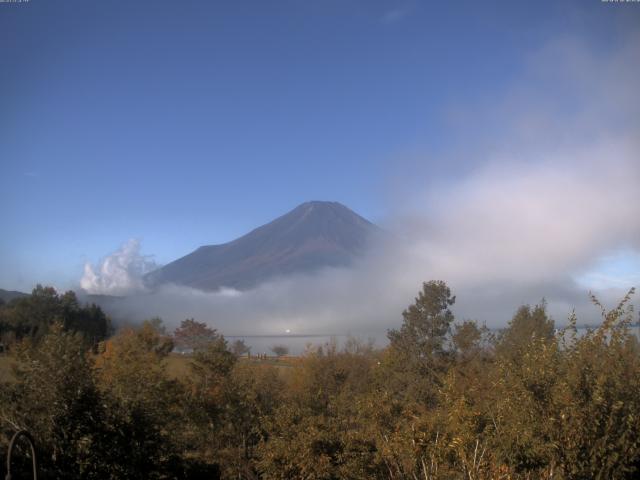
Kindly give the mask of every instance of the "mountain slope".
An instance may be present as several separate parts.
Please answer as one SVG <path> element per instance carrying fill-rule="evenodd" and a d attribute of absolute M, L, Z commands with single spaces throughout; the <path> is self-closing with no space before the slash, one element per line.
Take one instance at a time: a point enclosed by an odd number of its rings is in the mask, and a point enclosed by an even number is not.
<path fill-rule="evenodd" d="M 0 297 L 3 301 L 8 303 L 10 301 L 16 298 L 21 298 L 29 296 L 29 294 L 17 291 L 10 291 L 2 289 L 0 289 Z"/>
<path fill-rule="evenodd" d="M 329 266 L 346 266 L 363 253 L 372 236 L 380 231 L 376 226 L 338 202 L 306 202 L 286 214 L 229 243 L 201 247 L 189 254 L 147 275 L 146 280 L 151 287 L 170 282 L 205 290 L 214 290 L 225 287 L 242 290 L 251 288 L 269 279 L 294 273 L 307 273 Z"/>

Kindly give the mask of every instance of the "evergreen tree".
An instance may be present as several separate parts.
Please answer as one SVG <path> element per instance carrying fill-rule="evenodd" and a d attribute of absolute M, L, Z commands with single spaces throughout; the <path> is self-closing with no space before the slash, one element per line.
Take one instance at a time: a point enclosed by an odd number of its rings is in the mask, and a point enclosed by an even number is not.
<path fill-rule="evenodd" d="M 442 281 L 425 282 L 414 303 L 403 312 L 403 323 L 400 330 L 389 330 L 388 335 L 390 345 L 386 363 L 391 370 L 392 378 L 389 386 L 402 396 L 407 396 L 411 399 L 429 405 L 433 405 L 437 388 L 448 365 L 451 356 L 448 350 L 450 339 L 450 327 L 455 317 L 450 309 L 456 300 L 446 283 Z"/>

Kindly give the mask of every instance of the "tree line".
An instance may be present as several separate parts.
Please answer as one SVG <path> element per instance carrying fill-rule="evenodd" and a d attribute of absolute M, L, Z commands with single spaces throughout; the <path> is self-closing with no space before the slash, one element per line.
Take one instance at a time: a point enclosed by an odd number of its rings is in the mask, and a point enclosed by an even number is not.
<path fill-rule="evenodd" d="M 67 305 L 61 297 L 50 303 L 50 314 L 33 306 L 33 322 L 19 323 L 10 314 L 15 340 L 11 354 L 15 361 L 14 378 L 3 383 L 0 395 L 0 445 L 5 447 L 13 430 L 26 428 L 38 442 L 43 475 L 56 479 L 213 478 L 274 479 L 584 479 L 637 478 L 640 467 L 640 347 L 630 328 L 633 318 L 629 294 L 610 312 L 593 299 L 602 314 L 602 326 L 578 336 L 575 316 L 571 316 L 568 327 L 557 331 L 544 303 L 519 308 L 503 332 L 495 334 L 472 321 L 456 322 L 451 307 L 456 299 L 444 281 L 425 282 L 414 302 L 403 313 L 399 328 L 388 331 L 389 345 L 382 350 L 350 338 L 341 349 L 333 342 L 311 348 L 287 369 L 241 360 L 220 333 L 190 318 L 171 336 L 158 318 L 105 335 L 95 344 L 96 330 L 67 319 Z M 189 373 L 178 379 L 168 373 L 167 362 L 176 342 L 190 343 Z M 3 306 L 1 311 L 18 308 L 12 304 Z M 85 318 L 103 318 L 95 313 Z"/>

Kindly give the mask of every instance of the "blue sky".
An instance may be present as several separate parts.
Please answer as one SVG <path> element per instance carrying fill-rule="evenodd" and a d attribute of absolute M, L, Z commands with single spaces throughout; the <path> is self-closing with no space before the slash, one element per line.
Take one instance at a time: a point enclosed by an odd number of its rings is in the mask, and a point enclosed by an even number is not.
<path fill-rule="evenodd" d="M 419 178 L 403 183 L 412 169 L 428 183 L 447 182 L 478 169 L 480 160 L 471 154 L 456 154 L 468 139 L 500 141 L 497 129 L 487 136 L 482 125 L 462 127 L 456 115 L 462 109 L 487 108 L 521 79 L 532 57 L 550 38 L 577 37 L 590 51 L 605 55 L 640 25 L 640 5 L 612 5 L 594 1 L 478 2 L 436 2 L 351 0 L 295 1 L 140 1 L 33 0 L 20 4 L 0 4 L 0 202 L 3 214 L 0 241 L 0 287 L 27 290 L 40 281 L 65 288 L 78 283 L 84 262 L 96 262 L 131 238 L 141 239 L 143 251 L 165 264 L 203 244 L 226 242 L 310 199 L 338 200 L 371 220 L 384 223 L 393 216 L 404 186 L 410 189 Z M 568 102 L 559 109 L 582 108 Z"/>

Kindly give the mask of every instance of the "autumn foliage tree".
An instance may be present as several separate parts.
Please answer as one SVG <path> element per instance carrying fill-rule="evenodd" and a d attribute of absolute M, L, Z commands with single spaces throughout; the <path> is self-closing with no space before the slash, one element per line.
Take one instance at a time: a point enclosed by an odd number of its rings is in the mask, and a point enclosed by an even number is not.
<path fill-rule="evenodd" d="M 41 468 L 48 478 L 56 479 L 73 478 L 108 478 L 109 464 L 116 461 L 105 448 L 107 433 L 105 418 L 107 413 L 100 399 L 99 389 L 93 376 L 92 361 L 87 354 L 86 344 L 80 334 L 65 331 L 61 324 L 54 323 L 37 344 L 28 339 L 17 347 L 17 360 L 14 371 L 15 381 L 4 385 L 0 389 L 0 419 L 4 427 L 10 426 L 15 430 L 28 430 L 37 441 Z"/>
<path fill-rule="evenodd" d="M 182 321 L 180 327 L 176 328 L 173 335 L 176 347 L 183 350 L 198 351 L 206 348 L 209 344 L 217 339 L 218 335 L 215 329 L 208 327 L 206 323 L 199 322 L 191 318 Z"/>
<path fill-rule="evenodd" d="M 26 336 L 13 347 L 14 373 L 0 388 L 0 445 L 5 447 L 13 429 L 27 428 L 39 443 L 43 473 L 49 478 L 114 479 L 232 478 L 245 479 L 472 479 L 636 479 L 640 468 L 640 345 L 631 327 L 636 318 L 630 303 L 633 290 L 611 311 L 592 298 L 602 314 L 601 326 L 585 333 L 577 332 L 575 316 L 571 316 L 567 327 L 557 330 L 544 305 L 519 307 L 503 331 L 493 332 L 468 320 L 455 324 L 451 308 L 455 299 L 445 282 L 427 282 L 403 315 L 399 329 L 389 331 L 389 345 L 380 349 L 350 338 L 341 348 L 335 339 L 277 366 L 237 356 L 218 332 L 192 319 L 182 323 L 175 336 L 168 336 L 158 318 L 119 331 L 94 350 L 82 334 L 72 332 L 57 320 L 47 326 L 46 333 Z M 191 356 L 172 355 L 173 342 L 184 340 L 194 351 Z M 168 364 L 179 362 L 185 367 L 180 374 L 171 373 Z M 73 310 L 73 298 L 66 299 Z"/>

